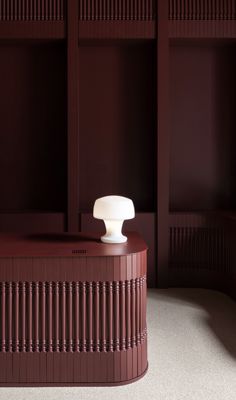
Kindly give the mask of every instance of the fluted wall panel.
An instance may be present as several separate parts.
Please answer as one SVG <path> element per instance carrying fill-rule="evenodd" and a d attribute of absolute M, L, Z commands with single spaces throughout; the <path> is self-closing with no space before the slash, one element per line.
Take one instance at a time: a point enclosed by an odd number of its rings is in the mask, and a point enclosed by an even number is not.
<path fill-rule="evenodd" d="M 236 20 L 236 4 L 235 0 L 207 0 L 203 1 L 197 0 L 169 0 L 169 19 L 174 20 Z"/>
<path fill-rule="evenodd" d="M 0 21 L 45 21 L 64 20 L 64 0 L 16 0 L 12 1 L 8 0 L 0 0 Z"/>
<path fill-rule="evenodd" d="M 220 228 L 174 227 L 170 229 L 170 267 L 178 268 L 197 269 L 204 269 L 216 271 L 221 271 L 230 272 L 230 263 L 229 250 L 227 247 L 224 232 L 224 230 Z"/>
<path fill-rule="evenodd" d="M 213 214 L 195 213 L 175 213 L 170 215 L 169 240 L 169 266 L 173 269 L 204 270 L 215 272 L 230 272 L 232 266 L 230 258 L 230 242 L 227 229 L 225 229 L 224 217 L 220 218 Z"/>
<path fill-rule="evenodd" d="M 146 277 L 123 281 L 107 282 L 0 282 L 0 305 L 1 309 L 0 320 L 0 352 L 99 352 L 127 350 L 141 344 L 146 339 L 146 316 L 144 312 Z"/>
<path fill-rule="evenodd" d="M 115 20 L 129 20 L 133 21 L 146 20 L 151 20 L 155 19 L 156 15 L 156 1 L 154 0 L 91 0 L 79 0 L 79 16 L 80 20 L 106 20 L 110 21 Z"/>

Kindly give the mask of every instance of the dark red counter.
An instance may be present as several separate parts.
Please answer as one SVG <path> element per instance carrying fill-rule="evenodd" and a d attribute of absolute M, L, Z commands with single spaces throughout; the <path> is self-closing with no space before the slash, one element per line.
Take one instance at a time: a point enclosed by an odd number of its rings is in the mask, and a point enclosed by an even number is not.
<path fill-rule="evenodd" d="M 99 236 L 78 234 L 30 235 L 0 235 L 0 382 L 1 386 L 10 385 L 116 385 L 128 383 L 142 376 L 147 368 L 146 292 L 146 258 L 147 246 L 137 233 L 129 233 L 127 243 L 115 245 L 100 243 Z"/>

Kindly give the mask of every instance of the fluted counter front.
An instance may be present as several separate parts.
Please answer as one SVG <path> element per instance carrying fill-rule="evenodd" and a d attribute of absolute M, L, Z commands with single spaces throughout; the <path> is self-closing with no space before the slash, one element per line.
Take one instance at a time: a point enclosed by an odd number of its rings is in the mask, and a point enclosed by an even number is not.
<path fill-rule="evenodd" d="M 12 236 L 0 234 L 0 385 L 116 385 L 128 383 L 142 376 L 147 368 L 146 292 L 146 260 L 147 246 L 137 233 L 129 233 L 127 243 L 114 245 L 101 243 L 98 236 L 77 234 Z"/>

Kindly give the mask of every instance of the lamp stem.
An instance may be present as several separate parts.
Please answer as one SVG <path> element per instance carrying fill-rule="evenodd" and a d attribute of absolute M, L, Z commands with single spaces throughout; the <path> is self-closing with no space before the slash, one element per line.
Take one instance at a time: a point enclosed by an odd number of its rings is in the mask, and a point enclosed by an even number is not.
<path fill-rule="evenodd" d="M 122 234 L 122 230 L 123 220 L 104 220 L 105 225 L 106 229 L 106 234 L 103 236 L 102 236 L 101 240 L 106 243 L 122 243 L 127 241 L 127 237 L 123 235 Z"/>

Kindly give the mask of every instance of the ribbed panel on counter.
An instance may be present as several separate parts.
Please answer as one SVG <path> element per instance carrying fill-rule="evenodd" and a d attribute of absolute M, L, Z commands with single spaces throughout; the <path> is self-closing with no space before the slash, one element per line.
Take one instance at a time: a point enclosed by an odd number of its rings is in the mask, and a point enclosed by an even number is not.
<path fill-rule="evenodd" d="M 235 0 L 169 0 L 169 19 L 174 20 L 236 20 L 236 4 Z"/>
<path fill-rule="evenodd" d="M 0 352 L 99 352 L 127 350 L 141 344 L 146 338 L 146 313 L 145 309 L 146 285 L 146 277 L 124 281 L 110 282 L 0 282 Z"/>
<path fill-rule="evenodd" d="M 131 20 L 135 21 L 142 20 L 152 20 L 156 18 L 156 0 L 89 0 L 79 0 L 79 16 L 80 20 Z"/>
<path fill-rule="evenodd" d="M 64 0 L 0 0 L 0 21 L 43 21 L 64 20 Z"/>

